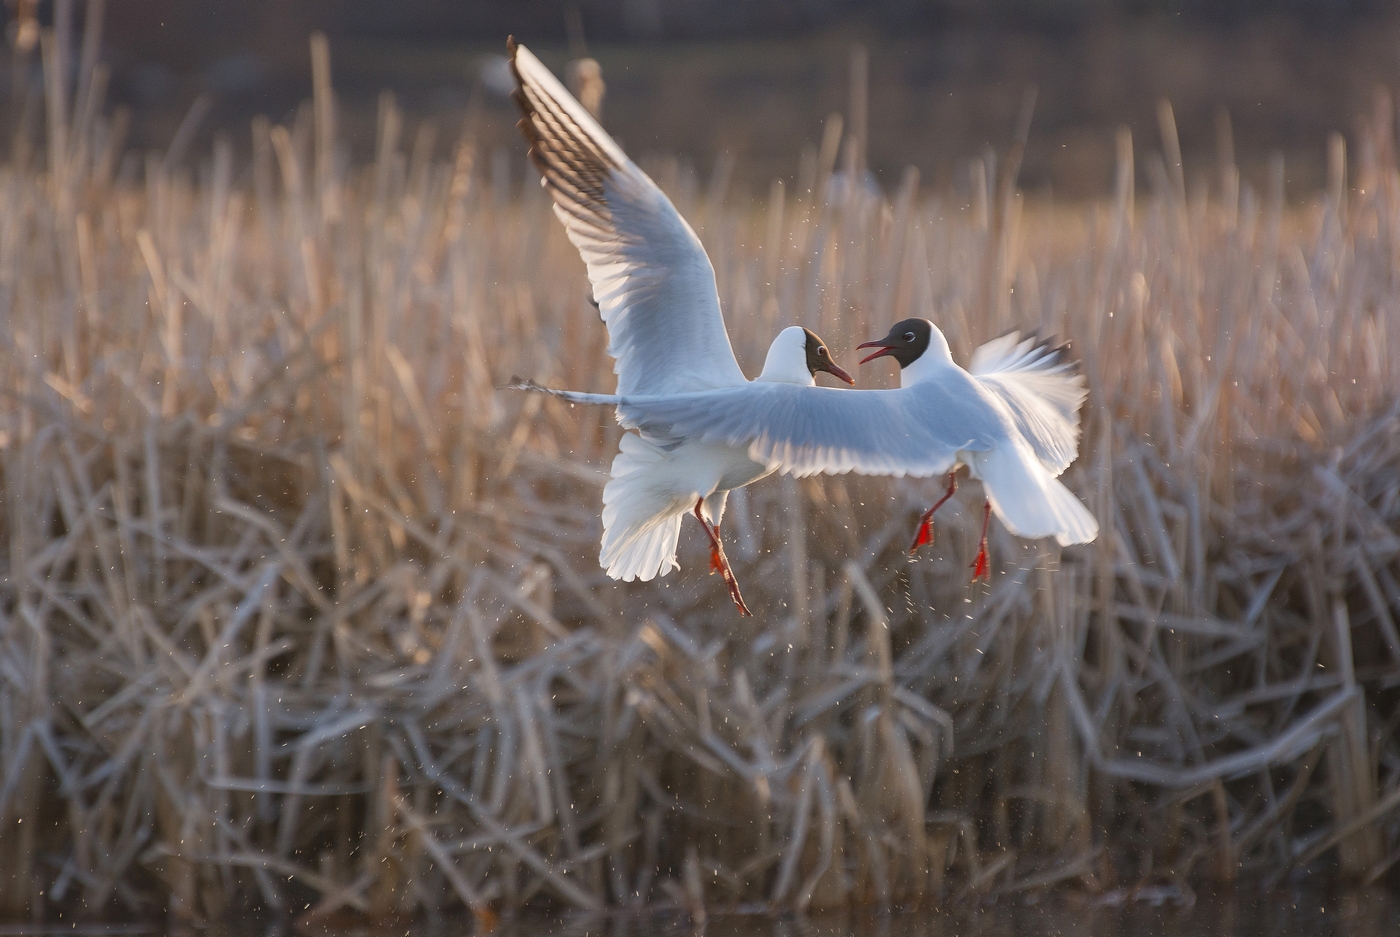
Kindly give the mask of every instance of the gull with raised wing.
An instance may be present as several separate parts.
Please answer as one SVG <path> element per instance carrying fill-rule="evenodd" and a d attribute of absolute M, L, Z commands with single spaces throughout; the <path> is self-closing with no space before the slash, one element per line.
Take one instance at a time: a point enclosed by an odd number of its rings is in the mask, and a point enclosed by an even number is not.
<path fill-rule="evenodd" d="M 781 331 L 770 348 L 761 374 L 751 383 L 739 367 L 724 324 L 713 269 L 697 235 L 653 181 L 634 164 L 586 110 L 527 49 L 511 40 L 508 45 L 517 86 L 514 96 L 523 115 L 519 124 L 558 216 L 586 265 L 594 300 L 607 329 L 617 377 L 617 395 L 604 395 L 601 402 L 614 403 L 622 398 L 688 396 L 750 386 L 815 387 L 815 374 L 824 371 L 851 385 L 855 381 L 836 364 L 823 341 L 809 330 L 794 326 Z M 601 565 L 613 579 L 646 581 L 679 567 L 675 558 L 682 517 L 692 513 L 703 526 L 711 544 L 711 569 L 721 574 L 740 613 L 750 615 L 721 546 L 720 527 L 728 491 L 752 483 L 779 468 L 775 462 L 752 459 L 749 444 L 697 438 L 659 428 L 637 426 L 639 432 L 624 434 L 603 495 Z M 548 390 L 569 399 L 590 402 L 600 396 Z M 519 382 L 519 389 L 546 390 L 530 382 Z"/>

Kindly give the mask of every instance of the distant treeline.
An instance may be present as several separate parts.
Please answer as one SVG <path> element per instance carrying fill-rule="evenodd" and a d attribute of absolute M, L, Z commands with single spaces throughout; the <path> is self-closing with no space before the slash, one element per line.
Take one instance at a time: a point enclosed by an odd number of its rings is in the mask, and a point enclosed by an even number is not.
<path fill-rule="evenodd" d="M 739 36 L 788 36 L 848 23 L 899 33 L 981 24 L 993 27 L 1056 31 L 1081 28 L 1106 20 L 1169 19 L 1201 28 L 1227 28 L 1244 20 L 1283 17 L 1306 20 L 1312 25 L 1338 27 L 1394 9 L 1386 0 L 1017 0 L 513 0 L 401 0 L 392 4 L 376 0 L 225 0 L 196 4 L 183 0 L 125 0 L 107 14 L 112 31 L 200 42 L 223 36 L 293 29 L 299 42 L 312 27 L 343 36 L 418 41 L 426 38 L 491 39 L 508 32 L 527 33 L 540 41 L 566 38 L 573 18 L 589 38 L 603 41 L 712 39 Z M 40 4 L 40 19 L 51 21 L 55 4 L 49 0 Z M 14 16 L 13 8 L 6 4 L 5 16 Z"/>

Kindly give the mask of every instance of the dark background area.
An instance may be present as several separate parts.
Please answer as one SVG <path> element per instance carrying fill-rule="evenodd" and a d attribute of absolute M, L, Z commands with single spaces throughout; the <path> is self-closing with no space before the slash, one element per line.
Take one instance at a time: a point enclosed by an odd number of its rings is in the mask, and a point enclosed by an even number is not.
<path fill-rule="evenodd" d="M 207 93 L 210 106 L 189 152 L 198 156 L 218 131 L 245 143 L 247 123 L 257 113 L 285 122 L 311 91 L 307 35 L 318 29 L 330 37 L 341 129 L 356 153 L 368 154 L 379 92 L 390 89 L 411 119 L 429 118 L 441 126 L 441 148 L 467 125 L 491 147 L 516 146 L 509 103 L 481 77 L 513 33 L 557 70 L 582 49 L 601 63 L 607 88 L 603 122 L 635 153 L 678 153 L 706 173 L 722 151 L 735 156 L 739 182 L 760 187 L 771 177 L 794 177 L 802 148 L 819 142 L 827 113 L 848 110 L 850 49 L 859 42 L 869 49 L 869 163 L 886 184 L 912 163 L 934 184 L 954 179 L 968 157 L 1008 143 L 1028 87 L 1039 91 L 1021 180 L 1028 190 L 1064 198 L 1098 195 L 1112 183 L 1115 130 L 1128 125 L 1139 151 L 1159 147 L 1157 101 L 1172 101 L 1190 178 L 1213 171 L 1220 111 L 1230 115 L 1236 153 L 1246 178 L 1261 177 L 1270 154 L 1285 154 L 1289 191 L 1299 195 L 1322 184 L 1328 133 L 1349 131 L 1374 108 L 1376 90 L 1400 82 L 1400 4 L 1378 0 L 867 0 L 514 0 L 108 0 L 105 17 L 105 59 L 113 69 L 108 101 L 133 110 L 130 144 L 137 149 L 166 147 L 195 98 Z M 38 53 L 1 71 L 15 120 L 24 94 L 41 92 Z M 61 8 L 42 0 L 37 15 L 47 25 Z M 79 32 L 88 6 L 74 0 L 71 14 Z M 12 36 L 18 0 L 7 0 Z"/>

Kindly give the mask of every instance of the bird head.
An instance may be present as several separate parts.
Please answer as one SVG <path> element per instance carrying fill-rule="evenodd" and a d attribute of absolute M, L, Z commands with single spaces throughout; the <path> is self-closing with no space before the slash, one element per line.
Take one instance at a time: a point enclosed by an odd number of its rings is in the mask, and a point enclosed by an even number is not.
<path fill-rule="evenodd" d="M 907 368 L 916 361 L 927 351 L 936 328 L 930 320 L 919 318 L 908 318 L 895 323 L 885 337 L 860 344 L 857 349 L 874 348 L 880 349 L 860 360 L 859 364 L 864 364 L 877 358 L 889 356 L 894 358 L 902 368 Z"/>
<path fill-rule="evenodd" d="M 824 371 L 849 385 L 854 385 L 855 381 L 846 371 L 835 363 L 828 348 L 821 338 L 809 329 L 803 328 L 804 338 L 804 351 L 808 372 L 814 380 L 818 371 Z"/>
<path fill-rule="evenodd" d="M 815 384 L 815 376 L 820 370 L 829 373 L 847 384 L 855 384 L 854 379 L 843 369 L 835 363 L 826 344 L 813 331 L 800 327 L 794 326 L 785 329 L 777 336 L 770 347 L 763 370 L 756 380 L 787 383 Z"/>

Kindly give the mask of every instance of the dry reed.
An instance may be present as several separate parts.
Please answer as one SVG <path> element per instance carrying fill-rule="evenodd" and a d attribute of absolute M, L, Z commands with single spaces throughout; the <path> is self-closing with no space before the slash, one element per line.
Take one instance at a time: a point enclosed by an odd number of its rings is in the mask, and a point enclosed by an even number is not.
<path fill-rule="evenodd" d="M 386 95 L 372 164 L 352 168 L 336 146 L 328 50 L 315 43 L 316 100 L 285 127 L 257 121 L 246 173 L 224 140 L 197 167 L 123 153 L 119 119 L 103 116 L 101 65 L 68 90 L 67 44 L 44 38 L 49 124 L 43 148 L 18 143 L 0 173 L 0 460 L 6 538 L 0 618 L 0 914 L 38 914 L 46 907 L 214 918 L 237 906 L 393 915 L 465 905 L 479 916 L 537 901 L 595 910 L 650 902 L 710 911 L 904 902 L 1072 885 L 1093 890 L 1318 867 L 1375 881 L 1400 857 L 1400 412 L 1393 403 L 1400 380 L 1400 189 L 1389 100 L 1381 99 L 1353 157 L 1334 139 L 1330 189 L 1302 208 L 1283 204 L 1281 164 L 1260 193 L 1228 161 L 1187 185 L 1168 108 L 1146 198 L 1135 195 L 1134 144 L 1123 135 L 1116 197 L 1084 208 L 1029 209 L 1015 190 L 1015 156 L 976 160 L 967 190 L 926 194 L 911 171 L 891 198 L 852 183 L 862 144 L 834 119 L 792 188 L 776 182 L 760 211 L 729 197 L 724 165 L 704 185 L 675 161 L 649 166 L 700 230 L 713 259 L 736 351 L 750 371 L 780 325 L 806 323 L 840 352 L 909 314 L 937 319 L 960 356 L 1006 328 L 1040 327 L 1072 338 L 1092 384 L 1082 456 L 1068 476 L 1104 524 L 1097 544 L 1063 551 L 996 533 L 991 587 L 968 585 L 977 485 L 940 515 L 935 546 L 917 563 L 900 550 L 937 483 L 857 478 L 766 481 L 730 500 L 731 557 L 758 618 L 741 624 L 706 569 L 697 530 L 682 538 L 682 571 L 647 586 L 609 583 L 596 567 L 600 483 L 618 437 L 609 413 L 493 390 L 513 373 L 583 389 L 608 389 L 611 365 L 579 265 L 518 152 L 482 155 L 465 136 L 439 161 L 430 126 L 406 143 L 404 120 Z"/>

